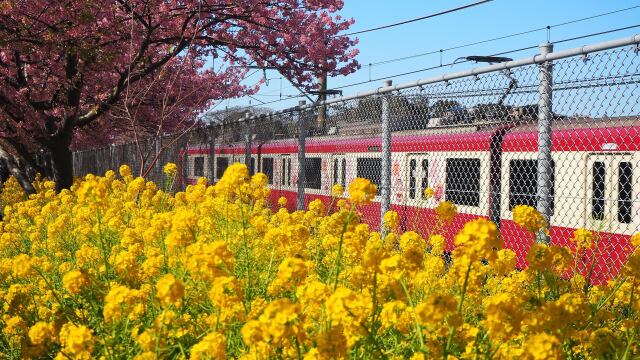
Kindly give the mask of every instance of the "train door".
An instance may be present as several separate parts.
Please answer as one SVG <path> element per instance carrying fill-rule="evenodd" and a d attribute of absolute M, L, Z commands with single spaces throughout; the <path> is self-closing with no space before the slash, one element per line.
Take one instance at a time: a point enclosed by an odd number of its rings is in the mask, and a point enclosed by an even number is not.
<path fill-rule="evenodd" d="M 277 172 L 275 171 L 275 167 L 277 163 L 278 156 L 274 154 L 263 154 L 260 158 L 258 171 L 263 173 L 267 176 L 268 180 L 268 185 L 271 189 L 277 184 L 276 180 L 277 176 Z"/>
<path fill-rule="evenodd" d="M 273 186 L 278 189 L 278 196 L 286 196 L 289 202 L 293 201 L 287 196 L 287 192 L 291 189 L 292 162 L 290 154 L 284 154 L 280 156 L 280 164 L 278 170 L 279 175 L 279 179 L 278 183 Z"/>
<path fill-rule="evenodd" d="M 406 193 L 407 205 L 411 207 L 417 207 L 424 206 L 424 192 L 429 186 L 429 162 L 426 154 L 409 154 L 407 157 L 407 163 L 406 167 L 407 171 L 407 180 Z"/>
<path fill-rule="evenodd" d="M 331 157 L 331 167 L 332 181 L 331 186 L 336 184 L 341 184 L 345 189 L 347 185 L 346 182 L 346 159 L 344 154 L 333 154 Z"/>
<path fill-rule="evenodd" d="M 638 213 L 638 182 L 637 177 L 638 171 L 634 169 L 633 155 L 627 154 L 589 154 L 587 163 L 586 205 L 586 226 L 595 231 L 606 233 L 631 235 L 637 228 L 639 224 Z"/>
<path fill-rule="evenodd" d="M 428 204 L 424 199 L 424 191 L 429 185 L 429 161 L 426 154 L 408 154 L 406 157 L 405 168 L 405 173 L 404 177 L 406 182 L 404 187 L 404 205 L 398 209 L 401 222 L 402 231 L 409 230 L 414 230 L 418 229 L 418 225 L 421 220 L 419 217 L 425 213 L 419 210 Z"/>

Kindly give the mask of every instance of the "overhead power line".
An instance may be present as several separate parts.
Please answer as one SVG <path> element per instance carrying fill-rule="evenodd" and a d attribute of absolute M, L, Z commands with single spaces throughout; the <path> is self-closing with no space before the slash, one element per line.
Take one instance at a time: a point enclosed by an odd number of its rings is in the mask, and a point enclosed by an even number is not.
<path fill-rule="evenodd" d="M 560 43 L 577 40 L 590 37 L 601 35 L 603 35 L 615 32 L 627 30 L 640 27 L 640 24 L 635 24 L 637 25 L 634 25 L 618 28 L 600 32 L 593 33 L 585 35 L 569 38 L 553 42 L 556 43 L 554 44 Z"/>
<path fill-rule="evenodd" d="M 345 85 L 334 88 L 336 89 L 342 89 L 379 81 L 413 74 L 435 69 L 471 62 L 468 60 L 467 60 L 456 63 L 447 63 L 396 74 Z M 557 44 L 607 34 L 631 29 L 640 27 L 640 24 L 634 25 L 607 30 L 559 40 L 552 43 Z M 519 52 L 538 48 L 538 45 L 533 45 L 492 54 L 491 56 L 496 56 Z M 283 94 L 283 98 L 265 102 L 260 105 L 266 105 L 303 97 L 303 95 L 290 95 L 285 98 Z M 592 18 L 605 15 L 603 14 L 597 14 L 588 18 Z M 606 14 L 614 13 L 622 11 L 626 9 L 620 9 Z M 573 20 L 561 24 L 567 24 L 578 21 L 577 20 Z M 640 5 L 635 7 L 627 8 L 626 10 L 634 8 L 640 7 Z M 254 106 L 248 106 L 245 108 L 250 108 Z M 254 95 L 263 96 L 260 94 L 256 94 Z"/>
<path fill-rule="evenodd" d="M 429 51 L 416 54 L 369 63 L 368 66 L 376 66 L 403 61 L 425 56 L 463 48 L 509 38 L 528 34 L 551 29 L 589 20 L 635 9 L 640 8 L 640 4 L 632 7 L 623 8 L 582 18 L 571 20 L 564 22 L 543 27 L 536 28 L 524 31 L 473 42 L 447 48 Z"/>
<path fill-rule="evenodd" d="M 415 70 L 377 78 L 336 87 L 334 89 L 342 89 L 364 84 L 413 74 L 444 67 L 471 62 L 468 60 L 457 62 L 458 63 L 453 62 Z M 627 30 L 640 27 L 640 24 L 602 31 L 556 41 L 553 43 L 555 44 L 567 42 L 596 36 L 603 35 L 615 32 Z M 537 48 L 539 45 L 533 45 L 531 46 L 523 47 L 521 48 L 502 52 L 490 55 L 491 56 L 498 56 Z"/>
<path fill-rule="evenodd" d="M 369 70 L 374 66 L 383 65 L 435 54 L 442 53 L 449 51 L 468 47 L 490 42 L 528 34 L 551 29 L 568 25 L 594 19 L 640 8 L 640 5 L 637 5 L 628 7 L 592 15 L 587 17 L 574 19 L 544 27 L 537 28 L 496 37 L 455 46 L 443 49 L 436 50 L 390 59 L 369 63 Z M 555 43 L 570 41 L 570 39 L 566 39 Z M 276 94 L 278 91 L 267 93 L 268 94 Z M 520 50 L 526 50 L 530 48 L 528 47 Z M 595 36 L 590 34 L 585 37 Z M 365 83 L 374 80 L 370 80 L 362 83 Z M 293 86 L 289 86 L 286 88 L 290 88 Z"/>
<path fill-rule="evenodd" d="M 472 7 L 493 1 L 494 0 L 483 0 L 473 3 L 469 4 L 455 8 L 424 16 L 394 23 L 373 28 L 357 31 L 345 34 L 341 34 L 334 36 L 337 37 L 348 36 L 361 34 L 375 31 L 389 28 L 398 26 L 423 20 L 455 12 Z"/>

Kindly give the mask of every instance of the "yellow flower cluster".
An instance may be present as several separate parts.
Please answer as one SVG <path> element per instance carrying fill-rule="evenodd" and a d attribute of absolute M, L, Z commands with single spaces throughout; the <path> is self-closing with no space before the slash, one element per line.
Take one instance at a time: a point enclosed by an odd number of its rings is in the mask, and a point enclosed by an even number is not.
<path fill-rule="evenodd" d="M 593 243 L 593 234 L 589 229 L 581 228 L 574 231 L 574 236 L 572 240 L 575 242 L 576 246 L 580 249 L 588 249 L 592 247 Z"/>
<path fill-rule="evenodd" d="M 394 230 L 398 227 L 399 223 L 399 215 L 394 211 L 388 211 L 384 214 L 383 218 L 384 224 L 388 229 Z"/>
<path fill-rule="evenodd" d="M 543 216 L 534 208 L 530 206 L 526 205 L 518 205 L 513 208 L 513 221 L 525 229 L 531 232 L 536 233 L 541 229 L 547 226 L 547 223 Z"/>
<path fill-rule="evenodd" d="M 178 168 L 176 164 L 174 163 L 167 163 L 163 168 L 163 173 L 168 176 L 171 177 L 175 176 L 177 174 L 178 170 Z"/>
<path fill-rule="evenodd" d="M 338 184 L 334 184 L 331 190 L 332 196 L 336 197 L 340 197 L 343 195 L 344 189 L 342 185 Z"/>
<path fill-rule="evenodd" d="M 0 197 L 5 206 L 0 228 L 0 352 L 3 358 L 40 358 L 75 359 L 108 358 L 272 359 L 279 358 L 316 359 L 362 358 L 543 359 L 634 358 L 640 356 L 640 263 L 639 234 L 630 239 L 633 251 L 618 277 L 605 284 L 594 281 L 583 252 L 535 243 L 527 253 L 528 268 L 516 269 L 516 253 L 504 248 L 500 232 L 494 223 L 482 218 L 470 221 L 452 239 L 446 227 L 456 215 L 455 204 L 445 201 L 436 206 L 437 228 L 399 232 L 399 215 L 392 211 L 384 215 L 384 235 L 361 223 L 358 207 L 372 200 L 378 189 L 366 179 L 358 179 L 349 186 L 349 199 L 339 199 L 335 207 L 316 199 L 308 204 L 308 210 L 288 212 L 284 199 L 270 205 L 265 174 L 250 176 L 245 165 L 232 164 L 217 184 L 209 186 L 204 178 L 173 195 L 140 178 L 134 178 L 127 166 L 100 176 L 89 175 L 76 181 L 71 189 L 55 193 L 53 183 L 39 180 L 34 184 L 38 193 L 26 197 L 13 180 L 7 182 Z M 515 221 L 533 234 L 543 223 L 533 208 L 520 207 L 514 213 Z M 587 229 L 579 229 L 574 235 L 578 250 L 593 246 L 597 236 Z M 451 255 L 444 253 L 448 245 L 455 247 Z"/>
<path fill-rule="evenodd" d="M 372 201 L 376 195 L 378 190 L 376 185 L 372 183 L 367 179 L 362 178 L 355 178 L 348 188 L 351 203 L 355 205 L 363 205 L 368 203 Z"/>
<path fill-rule="evenodd" d="M 445 223 L 451 222 L 456 215 L 457 211 L 456 205 L 449 201 L 443 201 L 436 206 L 435 211 L 437 215 L 439 220 Z"/>

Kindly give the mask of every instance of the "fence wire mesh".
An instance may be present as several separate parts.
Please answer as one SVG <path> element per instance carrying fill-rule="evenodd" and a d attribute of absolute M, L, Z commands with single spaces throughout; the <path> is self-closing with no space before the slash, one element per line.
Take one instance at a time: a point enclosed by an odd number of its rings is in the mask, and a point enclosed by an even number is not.
<path fill-rule="evenodd" d="M 640 63 L 638 47 L 634 45 L 525 65 L 407 88 L 251 117 L 241 121 L 222 121 L 181 137 L 149 173 L 152 179 L 161 180 L 160 165 L 171 160 L 183 168 L 180 184 L 194 183 L 202 175 L 214 183 L 232 162 L 246 162 L 252 172 L 261 171 L 270 178 L 272 204 L 277 207 L 277 198 L 286 197 L 289 210 L 304 208 L 310 201 L 320 198 L 327 204 L 335 204 L 331 191 L 335 183 L 346 188 L 355 177 L 367 178 L 378 186 L 379 192 L 374 202 L 359 209 L 364 220 L 374 228 L 380 228 L 381 214 L 387 207 L 383 198 L 385 177 L 389 178 L 388 209 L 396 211 L 400 218 L 400 230 L 415 230 L 425 238 L 438 234 L 446 237 L 449 251 L 453 248 L 455 235 L 467 221 L 479 217 L 489 218 L 499 225 L 506 247 L 516 251 L 518 266 L 526 266 L 526 253 L 536 239 L 573 247 L 571 239 L 576 228 L 586 228 L 594 232 L 593 247 L 583 252 L 582 273 L 592 272 L 595 280 L 604 281 L 616 274 L 631 251 L 630 236 L 640 231 L 640 105 L 639 101 Z M 140 173 L 146 172 L 140 152 L 151 158 L 157 151 L 157 142 L 151 141 L 138 149 L 130 144 L 74 154 L 77 173 L 101 172 L 127 162 Z M 550 226 L 547 234 L 531 234 L 513 222 L 513 208 L 518 205 L 531 205 L 547 215 Z M 451 221 L 445 221 L 435 211 L 443 200 L 455 204 L 458 212 Z M 386 174 L 384 170 L 383 121 L 386 117 L 390 136 L 390 155 Z M 591 269 L 592 258 L 597 259 Z"/>

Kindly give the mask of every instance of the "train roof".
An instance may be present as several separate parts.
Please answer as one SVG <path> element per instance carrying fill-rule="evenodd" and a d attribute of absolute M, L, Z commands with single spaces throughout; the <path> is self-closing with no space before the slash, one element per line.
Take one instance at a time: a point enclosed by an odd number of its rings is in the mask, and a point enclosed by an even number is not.
<path fill-rule="evenodd" d="M 489 149 L 491 139 L 495 131 L 508 125 L 510 129 L 505 135 L 503 143 L 503 151 L 537 151 L 537 122 L 533 120 L 516 122 L 484 122 L 472 124 L 449 125 L 423 129 L 396 131 L 392 132 L 393 142 L 392 151 L 485 151 Z M 611 150 L 638 151 L 640 146 L 640 118 L 629 116 L 625 117 L 592 118 L 588 117 L 565 117 L 554 120 L 552 137 L 554 151 L 588 151 Z M 340 133 L 333 135 L 309 136 L 306 140 L 307 152 L 380 152 L 380 131 L 370 132 L 363 129 L 359 134 L 355 129 L 350 134 Z M 254 143 L 252 147 L 254 152 L 260 147 L 262 153 L 297 153 L 297 139 L 289 138 L 270 141 L 259 144 Z M 216 146 L 217 153 L 244 153 L 245 148 L 244 142 Z M 190 146 L 190 153 L 201 153 L 208 152 L 208 145 Z"/>

